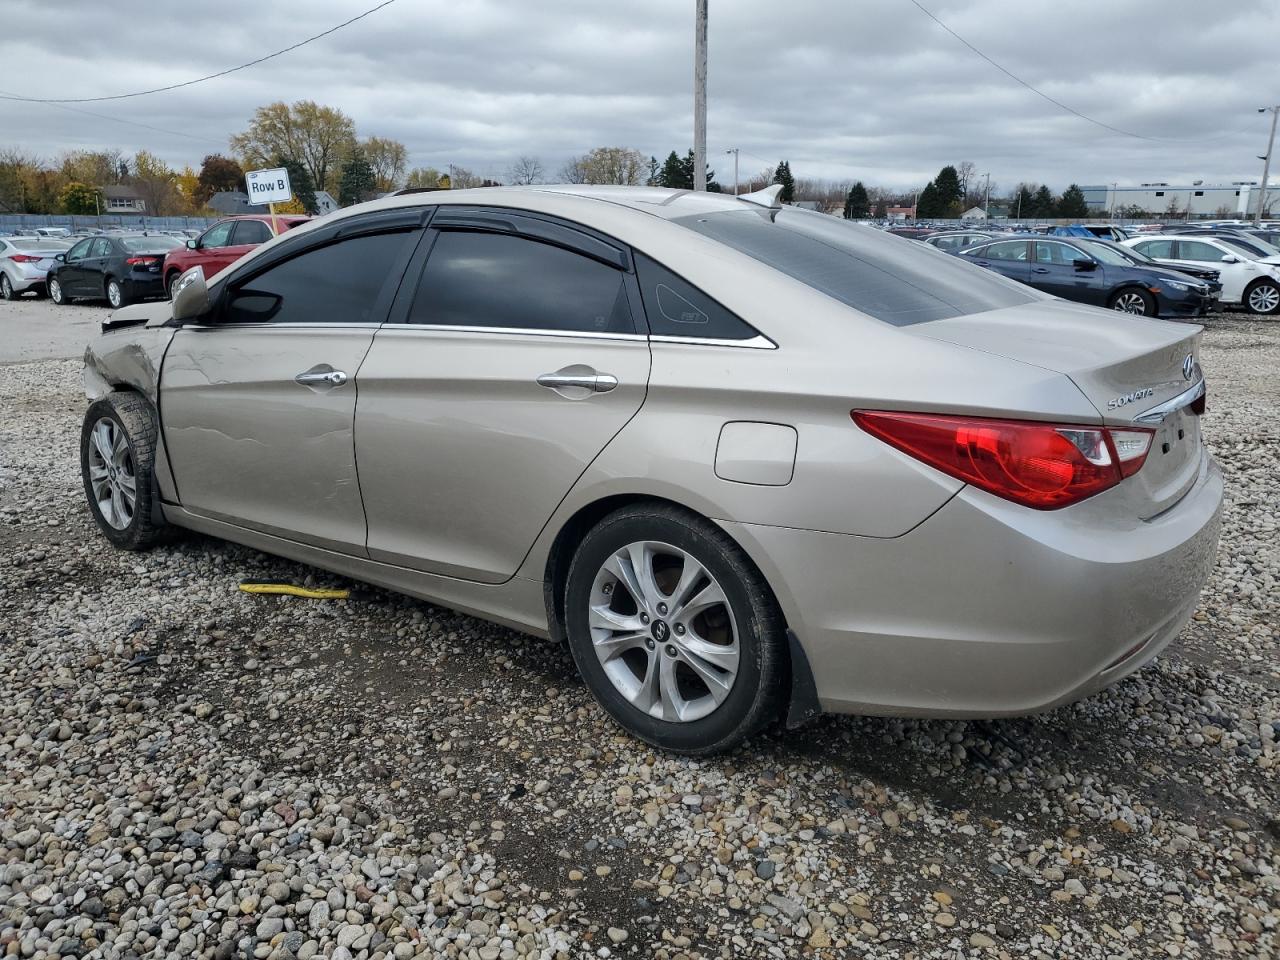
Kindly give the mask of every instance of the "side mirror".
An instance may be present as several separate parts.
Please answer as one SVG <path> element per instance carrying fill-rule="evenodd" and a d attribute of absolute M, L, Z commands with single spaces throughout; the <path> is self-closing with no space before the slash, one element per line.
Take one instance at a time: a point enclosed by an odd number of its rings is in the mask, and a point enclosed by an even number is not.
<path fill-rule="evenodd" d="M 1074 259 L 1073 264 L 1076 271 L 1091 272 L 1097 270 L 1097 262 L 1090 259 Z"/>
<path fill-rule="evenodd" d="M 1221 258 L 1221 262 L 1226 263 L 1236 263 L 1240 262 L 1238 257 L 1230 254 L 1224 254 Z"/>
<path fill-rule="evenodd" d="M 186 247 L 193 250 L 198 249 L 197 240 L 193 239 L 187 239 L 185 242 Z"/>
<path fill-rule="evenodd" d="M 66 262 L 66 253 L 60 253 L 55 256 L 54 260 L 61 262 Z"/>
<path fill-rule="evenodd" d="M 185 271 L 173 285 L 173 319 L 180 322 L 190 320 L 207 313 L 211 305 L 202 267 L 196 266 Z"/>

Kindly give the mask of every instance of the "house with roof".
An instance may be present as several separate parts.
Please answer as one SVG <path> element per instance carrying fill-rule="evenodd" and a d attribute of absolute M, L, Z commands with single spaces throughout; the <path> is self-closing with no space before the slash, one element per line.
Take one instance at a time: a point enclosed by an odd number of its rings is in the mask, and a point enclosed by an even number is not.
<path fill-rule="evenodd" d="M 104 202 L 104 208 L 103 213 L 119 213 L 142 214 L 146 213 L 146 203 L 139 191 L 128 185 L 109 185 L 100 188 Z"/>
<path fill-rule="evenodd" d="M 240 191 L 221 191 L 213 194 L 206 205 L 220 215 L 227 216 L 249 214 L 269 214 L 269 208 L 263 204 L 251 204 L 247 193 Z"/>

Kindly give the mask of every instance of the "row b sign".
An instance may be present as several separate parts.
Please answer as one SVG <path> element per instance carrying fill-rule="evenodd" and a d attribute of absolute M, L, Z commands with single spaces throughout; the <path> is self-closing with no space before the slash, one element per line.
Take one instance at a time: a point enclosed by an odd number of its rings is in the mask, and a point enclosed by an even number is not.
<path fill-rule="evenodd" d="M 246 185 L 250 204 L 262 204 L 285 203 L 293 198 L 287 168 L 275 168 L 246 172 Z"/>

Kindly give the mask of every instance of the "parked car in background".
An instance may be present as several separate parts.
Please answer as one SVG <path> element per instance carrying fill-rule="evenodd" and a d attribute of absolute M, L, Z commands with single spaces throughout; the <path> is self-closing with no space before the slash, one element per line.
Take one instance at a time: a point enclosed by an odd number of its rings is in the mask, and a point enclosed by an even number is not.
<path fill-rule="evenodd" d="M 1255 259 L 1249 248 L 1234 238 L 1201 234 L 1174 236 L 1161 234 L 1157 236 L 1144 236 L 1125 241 L 1126 245 L 1161 263 L 1177 269 L 1182 265 L 1212 267 L 1218 270 L 1222 286 L 1221 299 L 1223 304 L 1240 305 L 1254 314 L 1274 314 L 1280 311 L 1280 255 Z"/>
<path fill-rule="evenodd" d="M 77 299 L 105 299 L 114 309 L 142 299 L 163 296 L 165 292 L 161 269 L 166 254 L 181 244 L 177 239 L 161 235 L 124 234 L 105 235 L 83 239 L 56 258 L 57 264 L 48 272 L 48 294 L 55 303 L 62 304 Z"/>
<path fill-rule="evenodd" d="M 70 245 L 64 241 L 46 238 L 10 237 L 0 238 L 0 299 L 12 300 L 28 291 L 33 291 L 38 297 L 46 294 L 46 280 L 49 269 L 56 264 L 55 256 L 67 251 Z"/>
<path fill-rule="evenodd" d="M 1125 677 L 1159 654 L 1190 618 L 1215 559 L 1224 483 L 1201 437 L 1200 329 L 1087 309 L 841 219 L 777 203 L 777 187 L 744 197 L 680 190 L 606 186 L 495 188 L 396 196 L 348 208 L 251 252 L 208 285 L 196 268 L 183 275 L 172 302 L 118 310 L 86 352 L 80 463 L 87 508 L 105 540 L 120 549 L 147 549 L 174 523 L 566 641 L 588 689 L 620 726 L 661 749 L 713 754 L 784 718 L 796 722 L 819 711 L 954 716 L 1022 715 L 1076 700 Z"/>
<path fill-rule="evenodd" d="M 961 250 L 992 239 L 997 235 L 993 233 L 973 231 L 946 231 L 933 234 L 923 238 L 925 243 L 949 253 L 957 253 Z"/>
<path fill-rule="evenodd" d="M 68 228 L 62 227 L 39 227 L 34 231 L 38 236 L 52 239 L 65 238 L 72 232 Z"/>
<path fill-rule="evenodd" d="M 932 227 L 916 226 L 912 227 L 900 226 L 889 226 L 884 232 L 896 236 L 912 239 L 921 240 L 934 232 Z"/>
<path fill-rule="evenodd" d="M 1214 300 L 1220 300 L 1222 287 L 1218 269 L 1205 265 L 1194 265 L 1187 263 L 1181 263 L 1175 268 L 1178 273 L 1186 275 L 1206 283 Z M 1163 265 L 1135 249 L 1122 243 L 1099 239 L 1093 242 L 1105 245 L 1137 265 L 1148 267 L 1159 267 Z"/>
<path fill-rule="evenodd" d="M 1203 315 L 1214 306 L 1208 284 L 1168 268 L 1140 266 L 1096 240 L 1064 237 L 1038 238 L 1000 240 L 963 251 L 960 255 L 979 265 L 1058 297 L 1138 315 L 1192 317 Z"/>
<path fill-rule="evenodd" d="M 256 247 L 272 238 L 271 217 L 267 215 L 238 215 L 220 220 L 167 256 L 162 271 L 166 293 L 181 274 L 195 266 L 200 266 L 206 277 L 211 277 Z M 278 215 L 276 219 L 282 232 L 309 221 L 312 217 L 297 215 Z"/>

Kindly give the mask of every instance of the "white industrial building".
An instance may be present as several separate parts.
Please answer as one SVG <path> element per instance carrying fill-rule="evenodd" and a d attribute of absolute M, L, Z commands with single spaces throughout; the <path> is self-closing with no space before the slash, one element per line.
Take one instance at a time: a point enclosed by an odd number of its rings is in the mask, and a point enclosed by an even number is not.
<path fill-rule="evenodd" d="M 1136 206 L 1158 217 L 1170 210 L 1171 203 L 1176 204 L 1179 216 L 1235 218 L 1253 214 L 1257 209 L 1260 191 L 1259 179 L 1213 184 L 1198 180 L 1186 185 L 1163 182 L 1149 182 L 1131 186 L 1112 184 L 1082 186 L 1082 190 L 1091 211 L 1101 214 L 1116 212 Z M 1280 216 L 1280 182 L 1272 176 L 1267 196 L 1267 209 L 1263 216 Z"/>

